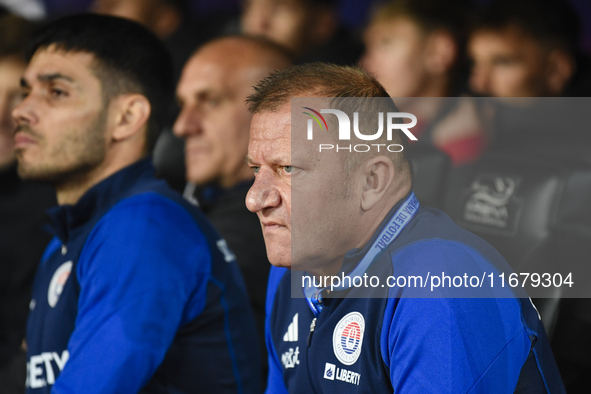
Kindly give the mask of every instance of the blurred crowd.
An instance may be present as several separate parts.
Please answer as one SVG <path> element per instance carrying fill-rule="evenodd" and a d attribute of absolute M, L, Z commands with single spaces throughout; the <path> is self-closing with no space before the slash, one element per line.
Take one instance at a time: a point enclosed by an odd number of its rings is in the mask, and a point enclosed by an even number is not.
<path fill-rule="evenodd" d="M 153 154 L 158 173 L 187 198 L 198 203 L 236 255 L 245 280 L 262 339 L 266 279 L 269 268 L 258 219 L 244 208 L 244 199 L 254 177 L 245 162 L 251 116 L 244 102 L 255 84 L 272 71 L 297 64 L 320 61 L 361 67 L 371 73 L 400 107 L 420 118 L 412 132 L 420 138 L 418 144 L 433 146 L 447 155 L 455 168 L 478 161 L 487 152 L 511 146 L 527 145 L 532 131 L 499 127 L 498 116 L 515 119 L 538 102 L 489 101 L 496 105 L 480 105 L 476 97 L 587 97 L 591 95 L 591 62 L 583 44 L 588 27 L 577 12 L 585 1 L 553 0 L 503 0 L 473 1 L 409 0 L 373 1 L 363 5 L 333 0 L 254 0 L 213 2 L 181 0 L 54 0 L 45 2 L 0 0 L 0 392 L 15 393 L 24 391 L 26 344 L 23 340 L 32 283 L 36 267 L 49 238 L 41 229 L 46 209 L 56 203 L 54 194 L 47 185 L 24 182 L 17 177 L 12 136 L 15 126 L 11 112 L 20 99 L 20 77 L 26 66 L 24 52 L 31 33 L 52 18 L 74 12 L 101 13 L 132 19 L 146 26 L 165 43 L 173 58 L 177 83 L 177 102 L 169 102 L 167 127 L 162 131 Z M 560 141 L 577 146 L 581 162 L 591 163 L 591 141 L 584 128 L 563 135 Z M 556 136 L 539 132 L 535 139 L 555 140 Z M 420 97 L 451 98 L 447 100 L 407 100 Z M 243 231 L 235 233 L 236 222 L 243 223 Z"/>

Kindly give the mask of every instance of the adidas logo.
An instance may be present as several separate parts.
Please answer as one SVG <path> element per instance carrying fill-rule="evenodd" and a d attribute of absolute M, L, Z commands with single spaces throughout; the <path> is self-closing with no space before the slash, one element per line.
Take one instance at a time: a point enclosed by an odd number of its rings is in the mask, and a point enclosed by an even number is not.
<path fill-rule="evenodd" d="M 297 342 L 298 340 L 298 313 L 296 313 L 293 318 L 293 320 L 288 327 L 288 331 L 284 334 L 283 339 L 284 342 Z"/>

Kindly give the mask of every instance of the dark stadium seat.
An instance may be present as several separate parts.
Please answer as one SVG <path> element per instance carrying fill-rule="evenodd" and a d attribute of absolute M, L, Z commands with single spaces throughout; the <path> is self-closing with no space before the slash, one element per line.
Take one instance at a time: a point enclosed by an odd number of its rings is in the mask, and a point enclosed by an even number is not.
<path fill-rule="evenodd" d="M 184 147 L 184 142 L 169 131 L 165 130 L 160 135 L 157 141 L 153 154 L 153 163 L 156 169 L 156 174 L 158 178 L 165 179 L 173 189 L 182 192 L 186 183 L 185 178 Z"/>
<path fill-rule="evenodd" d="M 486 155 L 478 163 L 454 170 L 449 179 L 443 208 L 458 224 L 490 242 L 506 259 L 517 273 L 561 273 L 563 277 L 572 272 L 571 280 L 590 289 L 591 274 L 591 166 L 579 160 L 561 160 L 538 155 L 527 156 L 520 152 L 498 152 Z M 583 296 L 579 293 L 573 293 L 569 287 L 564 286 L 543 294 L 543 298 L 533 298 L 542 317 L 568 392 L 586 392 L 576 390 L 591 382 L 591 301 L 588 296 L 591 290 L 587 290 L 584 298 L 568 298 Z"/>
<path fill-rule="evenodd" d="M 556 141 L 536 140 L 529 143 L 524 147 L 524 151 L 529 156 L 538 157 L 573 164 L 591 165 L 591 141 L 589 141 L 589 137 L 577 141 L 573 141 L 566 143 L 557 144 Z"/>
<path fill-rule="evenodd" d="M 562 191 L 570 174 L 567 166 L 509 153 L 488 154 L 476 164 L 455 169 L 448 181 L 444 209 L 458 224 L 485 238 L 502 253 L 515 270 L 519 270 L 531 260 L 543 258 L 548 261 L 552 242 L 551 231 L 556 223 L 558 206 Z"/>

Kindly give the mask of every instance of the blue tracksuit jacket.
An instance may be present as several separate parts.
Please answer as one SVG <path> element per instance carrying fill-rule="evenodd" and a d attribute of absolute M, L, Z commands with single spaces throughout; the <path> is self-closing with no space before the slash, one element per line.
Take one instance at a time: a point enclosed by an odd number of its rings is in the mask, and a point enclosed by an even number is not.
<path fill-rule="evenodd" d="M 499 274 L 511 270 L 495 249 L 476 236 L 458 227 L 447 215 L 435 209 L 419 207 L 412 193 L 396 205 L 364 248 L 348 251 L 339 276 L 352 272 L 359 276 L 378 277 L 384 285 L 388 276 L 406 277 L 431 274 L 472 277 L 492 274 L 498 281 L 490 288 L 455 288 L 451 290 L 394 286 L 358 287 L 348 284 L 329 293 L 301 281 L 305 273 L 272 267 L 268 285 L 266 331 L 270 372 L 267 389 L 268 394 L 293 393 L 395 393 L 399 394 L 414 393 L 565 393 L 541 320 L 528 297 L 518 298 L 508 286 L 500 287 Z"/>
<path fill-rule="evenodd" d="M 256 332 L 243 282 L 232 254 L 198 209 L 153 177 L 153 168 L 149 160 L 143 160 L 116 173 L 93 187 L 74 205 L 58 206 L 50 212 L 56 236 L 48 246 L 36 275 L 27 330 L 28 356 L 27 393 L 182 393 L 256 393 L 262 391 Z"/>

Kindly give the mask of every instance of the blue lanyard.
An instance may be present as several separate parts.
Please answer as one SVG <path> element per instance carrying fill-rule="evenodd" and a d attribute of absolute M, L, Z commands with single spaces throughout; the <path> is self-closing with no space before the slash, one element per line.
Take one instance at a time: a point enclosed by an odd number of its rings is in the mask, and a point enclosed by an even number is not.
<path fill-rule="evenodd" d="M 402 204 L 390 220 L 384 227 L 369 250 L 357 265 L 346 277 L 352 278 L 348 281 L 342 281 L 343 285 L 333 288 L 333 291 L 342 291 L 350 288 L 354 278 L 363 276 L 378 254 L 383 250 L 388 247 L 412 219 L 418 210 L 420 205 L 413 192 Z M 312 285 L 303 288 L 303 292 L 311 309 L 317 318 L 323 307 L 322 302 L 322 291 L 326 290 L 326 287 L 319 289 Z"/>

